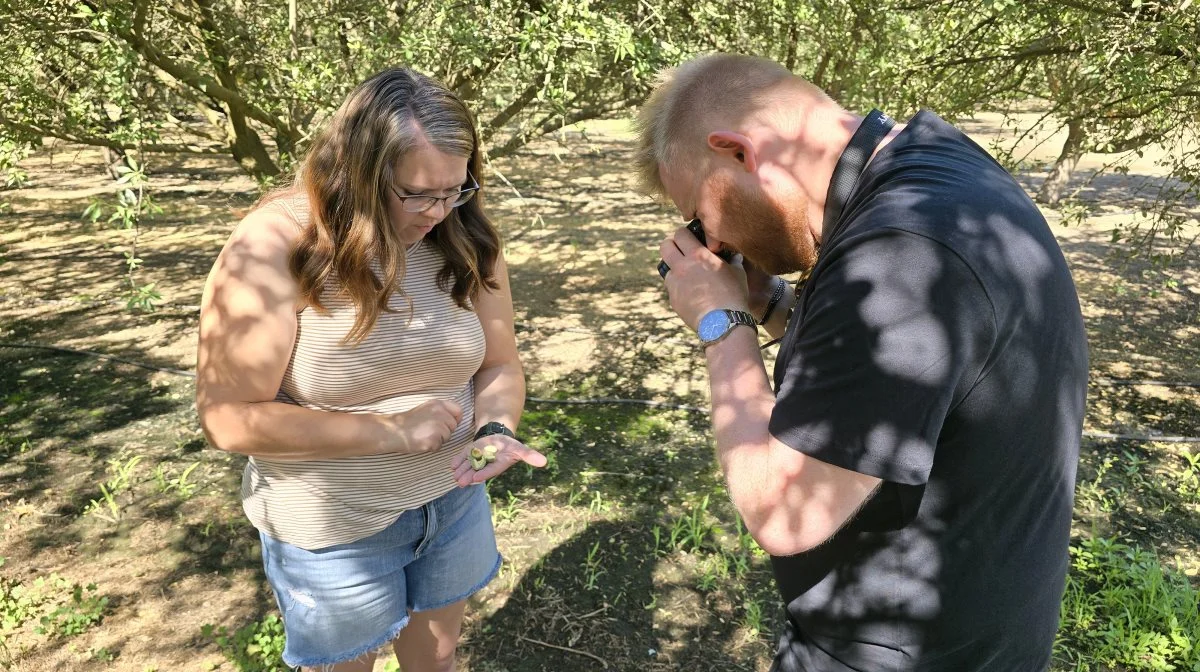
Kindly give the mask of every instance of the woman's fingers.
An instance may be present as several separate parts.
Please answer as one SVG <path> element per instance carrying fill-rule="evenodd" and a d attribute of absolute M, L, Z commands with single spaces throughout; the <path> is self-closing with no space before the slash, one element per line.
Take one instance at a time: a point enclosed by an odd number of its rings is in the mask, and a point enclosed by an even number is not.
<path fill-rule="evenodd" d="M 523 462 L 534 467 L 544 467 L 547 463 L 547 458 L 541 453 L 512 438 L 499 435 L 494 435 L 479 439 L 471 444 L 456 460 L 453 467 L 455 481 L 462 487 L 482 482 L 499 475 L 518 462 Z"/>

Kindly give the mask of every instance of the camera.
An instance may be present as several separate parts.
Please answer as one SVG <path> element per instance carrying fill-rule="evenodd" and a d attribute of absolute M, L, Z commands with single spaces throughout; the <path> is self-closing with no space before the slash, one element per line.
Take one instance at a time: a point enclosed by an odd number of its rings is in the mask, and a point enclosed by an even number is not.
<path fill-rule="evenodd" d="M 686 228 L 693 234 L 702 246 L 706 246 L 706 238 L 700 219 L 693 219 L 688 223 Z M 727 263 L 731 262 L 733 256 L 733 252 L 723 249 L 716 253 L 718 257 Z M 668 265 L 661 259 L 657 267 L 660 277 L 665 278 L 668 271 L 670 270 Z"/>

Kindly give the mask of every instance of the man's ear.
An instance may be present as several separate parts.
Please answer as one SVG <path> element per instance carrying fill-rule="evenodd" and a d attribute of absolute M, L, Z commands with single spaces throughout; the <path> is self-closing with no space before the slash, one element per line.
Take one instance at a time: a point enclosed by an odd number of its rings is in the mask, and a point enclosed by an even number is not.
<path fill-rule="evenodd" d="M 707 137 L 709 148 L 722 156 L 732 158 L 742 164 L 746 172 L 755 172 L 757 168 L 757 158 L 755 148 L 752 141 L 745 135 L 729 131 L 713 131 Z"/>

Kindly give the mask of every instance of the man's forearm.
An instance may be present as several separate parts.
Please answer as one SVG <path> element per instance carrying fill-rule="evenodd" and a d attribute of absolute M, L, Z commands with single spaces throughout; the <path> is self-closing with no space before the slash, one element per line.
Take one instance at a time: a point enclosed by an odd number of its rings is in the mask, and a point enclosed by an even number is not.
<path fill-rule="evenodd" d="M 769 479 L 769 423 L 774 399 L 758 345 L 756 333 L 749 329 L 737 328 L 723 340 L 709 347 L 706 353 L 711 384 L 712 418 L 718 459 L 725 476 L 731 500 L 751 528 L 769 512 L 764 510 L 759 495 L 770 490 L 764 487 Z"/>
<path fill-rule="evenodd" d="M 712 388 L 713 422 L 718 458 L 724 473 L 731 500 L 751 533 L 762 548 L 772 555 L 790 555 L 808 550 L 822 544 L 849 520 L 879 486 L 880 478 L 854 472 L 811 458 L 782 444 L 770 436 L 769 424 L 775 401 L 753 334 L 748 330 L 740 330 L 711 347 L 707 354 Z"/>

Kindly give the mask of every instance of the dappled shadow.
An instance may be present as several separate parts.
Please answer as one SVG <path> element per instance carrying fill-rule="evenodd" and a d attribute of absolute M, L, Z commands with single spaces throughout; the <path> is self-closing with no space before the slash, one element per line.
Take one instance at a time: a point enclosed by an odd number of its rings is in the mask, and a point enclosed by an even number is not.
<path fill-rule="evenodd" d="M 25 236 L 0 254 L 0 291 L 9 301 L 20 299 L 94 301 L 116 301 L 123 304 L 122 294 L 126 289 L 127 254 L 133 250 L 133 232 L 112 229 L 102 222 L 93 225 L 68 217 L 65 222 L 61 210 L 36 210 L 45 204 L 17 199 L 11 215 L 23 223 Z M 250 205 L 246 195 L 223 204 L 201 203 L 194 197 L 162 195 L 159 200 L 165 212 L 144 220 L 137 238 L 137 257 L 141 260 L 135 279 L 140 284 L 154 283 L 168 303 L 194 307 L 199 303 L 200 290 L 222 243 L 240 217 L 234 213 Z M 81 212 L 89 205 L 87 201 L 75 201 L 67 208 Z M 85 243 L 74 236 L 85 236 Z"/>
<path fill-rule="evenodd" d="M 1088 419 L 1091 426 L 1104 428 L 1107 432 L 1142 436 L 1184 436 L 1195 435 L 1200 427 L 1200 391 L 1194 388 L 1145 385 L 1114 385 L 1097 382 L 1093 384 L 1088 409 Z"/>
<path fill-rule="evenodd" d="M 1178 557 L 1195 549 L 1200 540 L 1200 480 L 1194 480 L 1199 473 L 1185 479 L 1186 462 L 1181 453 L 1188 448 L 1180 448 L 1178 453 L 1162 445 L 1152 447 L 1144 442 L 1087 439 L 1080 465 L 1077 503 L 1075 514 L 1076 525 L 1084 534 L 1094 537 L 1112 537 L 1133 541 L 1147 549 L 1152 549 L 1162 558 Z"/>
<path fill-rule="evenodd" d="M 121 429 L 133 423 L 157 417 L 175 411 L 179 403 L 170 399 L 167 389 L 150 384 L 151 371 L 120 364 L 108 363 L 84 356 L 43 350 L 0 346 L 0 419 L 3 468 L 0 485 L 6 496 L 14 499 L 31 498 L 49 488 L 61 488 L 62 484 L 48 480 L 51 475 L 50 465 L 58 450 L 85 457 L 92 466 L 89 476 L 76 472 L 76 476 L 93 482 L 103 471 L 106 458 L 121 447 L 96 439 L 106 433 Z M 19 320 L 9 324 L 5 340 L 19 342 L 40 340 L 46 331 L 55 332 L 63 323 L 50 321 L 33 324 Z M 60 501 L 58 513 L 77 513 L 76 504 Z"/>
<path fill-rule="evenodd" d="M 262 568 L 258 531 L 240 515 L 240 509 L 217 519 L 183 525 L 173 532 L 170 539 L 170 545 L 173 550 L 189 559 L 187 563 L 181 564 L 162 576 L 157 583 L 162 590 L 169 591 L 186 577 L 197 575 L 228 575 L 247 570 L 265 580 Z M 236 490 L 230 490 L 229 498 L 236 499 Z"/>
<path fill-rule="evenodd" d="M 186 378 L 77 353 L 0 346 L 0 488 L 7 537 L 3 554 L 13 567 L 23 567 L 22 580 L 33 581 L 36 575 L 58 570 L 75 582 L 98 584 L 98 594 L 110 598 L 105 624 L 128 622 L 162 599 L 172 599 L 176 607 L 219 623 L 240 624 L 249 602 L 201 609 L 199 602 L 221 594 L 220 584 L 241 583 L 259 567 L 252 548 L 256 543 L 236 505 L 239 473 L 224 454 L 206 450 L 192 407 L 193 386 Z M 56 344 L 68 338 L 104 340 L 127 317 L 117 308 L 69 304 L 59 311 L 42 310 L 3 322 L 0 341 Z M 185 617 L 177 636 L 147 637 L 155 625 L 130 628 L 110 625 L 97 631 L 110 651 L 119 653 L 127 647 L 155 660 L 176 660 L 189 640 L 198 646 L 199 624 L 193 624 Z M 45 640 L 31 652 L 50 669 L 77 655 L 78 638 Z M 89 346 L 147 364 L 169 367 L 175 364 L 136 349 L 153 343 L 132 343 L 124 348 Z M 158 315 L 148 319 L 170 324 L 171 315 Z M 112 500 L 107 502 L 102 485 L 111 489 Z M 262 603 L 256 618 L 270 605 L 265 599 Z M 188 318 L 182 318 L 178 328 L 187 329 Z"/>
<path fill-rule="evenodd" d="M 1120 254 L 1109 244 L 1080 236 L 1070 236 L 1060 242 L 1076 280 L 1088 330 L 1093 372 L 1097 375 L 1118 378 L 1200 382 L 1200 274 L 1189 265 L 1160 270 L 1142 259 L 1132 259 Z"/>
<path fill-rule="evenodd" d="M 599 669 L 589 657 L 518 639 L 519 635 L 600 655 L 615 669 L 749 669 L 769 656 L 730 646 L 739 605 L 717 604 L 684 570 L 705 557 L 702 552 L 667 557 L 652 535 L 680 518 L 702 493 L 722 493 L 706 414 L 618 405 L 584 406 L 530 401 L 521 436 L 556 457 L 548 470 L 513 470 L 490 486 L 495 502 L 519 495 L 536 514 L 586 520 L 585 526 L 558 540 L 499 524 L 502 549 L 530 542 L 536 563 L 518 578 L 511 598 L 498 612 L 473 624 L 464 645 L 472 658 L 514 670 Z M 105 564 L 121 554 L 140 525 L 155 529 L 158 537 L 140 551 L 158 556 L 151 571 L 125 575 L 131 592 L 121 617 L 155 596 L 165 596 L 177 613 L 232 627 L 260 618 L 274 606 L 263 587 L 256 538 L 237 506 L 237 467 L 201 447 L 187 385 L 168 392 L 151 372 L 81 357 L 0 349 L 0 425 L 6 437 L 0 486 L 9 502 L 24 497 L 63 517 L 24 531 L 16 558 L 35 547 L 58 563 L 57 548 L 99 554 Z M 507 241 L 520 345 L 533 397 L 645 399 L 707 407 L 706 370 L 691 333 L 671 314 L 655 268 L 659 242 L 679 224 L 679 214 L 634 192 L 627 139 L 577 139 L 557 160 L 544 142 L 497 164 L 523 198 L 491 176 L 487 202 Z M 6 339 L 97 344 L 89 347 L 168 367 L 189 368 L 193 360 L 197 312 L 180 308 L 140 317 L 108 303 L 120 290 L 123 238 L 100 224 L 89 231 L 76 219 L 89 200 L 109 188 L 86 169 L 36 173 L 33 188 L 4 194 L 14 205 L 11 234 L 0 251 L 0 302 Z M 1097 238 L 1068 238 L 1062 242 L 1085 300 L 1093 359 L 1108 376 L 1200 380 L 1200 339 L 1178 329 L 1198 324 L 1195 283 L 1161 289 L 1162 302 L 1139 303 L 1132 298 L 1155 290 L 1144 266 L 1115 267 L 1109 246 Z M 192 306 L 219 247 L 255 195 L 228 168 L 186 161 L 156 164 L 156 197 L 167 210 L 143 226 L 144 282 L 156 281 L 174 303 Z M 1200 544 L 1195 512 L 1178 517 L 1185 503 L 1156 469 L 1181 458 L 1127 442 L 1088 442 L 1079 482 L 1094 479 L 1105 456 L 1117 459 L 1102 484 L 1122 485 L 1127 452 L 1145 459 L 1151 476 L 1128 482 L 1110 510 L 1076 516 L 1077 527 L 1131 536 L 1168 553 Z M 77 516 L 97 493 L 107 465 L 126 443 L 140 443 L 175 476 L 197 460 L 210 467 L 203 494 L 190 499 L 155 492 L 150 483 L 122 501 L 138 514 L 108 528 Z M 1136 389 L 1108 392 L 1091 386 L 1089 425 L 1094 429 L 1155 428 L 1168 433 L 1195 433 L 1195 395 L 1163 398 Z M 187 624 L 179 636 L 139 643 L 143 630 L 118 629 L 115 647 L 147 651 L 151 661 L 178 661 L 204 647 Z M 1020 414 L 1055 401 L 1057 391 L 1016 376 L 996 383 Z M 777 634 L 779 600 L 769 577 L 761 567 L 744 581 L 769 609 L 770 636 Z M 715 495 L 709 513 L 727 533 L 736 526 L 733 508 Z M 878 428 L 901 424 L 901 407 L 882 406 L 870 415 Z M 1043 296 L 1036 277 L 1011 279 L 1036 304 Z M 1107 203 L 1104 190 L 1123 187 L 1097 179 L 1097 202 L 1116 207 L 1129 196 L 1119 192 Z M 602 562 L 595 586 L 586 588 L 587 557 L 594 547 Z M 830 430 L 846 441 L 865 429 L 839 425 Z M 1165 505 L 1180 522 L 1164 528 L 1156 519 Z M 1019 478 L 990 463 L 997 485 Z M 1042 342 L 1017 342 L 1031 360 Z M 863 360 L 877 366 L 874 343 L 863 350 Z M 845 574 L 835 580 L 851 587 L 863 577 Z M 939 583 L 941 574 L 900 578 Z M 70 445 L 88 445 L 86 454 L 72 454 Z M 92 562 L 81 554 L 72 566 Z"/>
<path fill-rule="evenodd" d="M 155 372 L 77 355 L 0 347 L 0 487 L 4 500 L 6 579 L 9 568 L 22 569 L 12 577 L 28 583 L 55 571 L 80 584 L 97 584 L 96 594 L 109 599 L 103 624 L 93 630 L 120 662 L 126 650 L 147 664 L 177 661 L 188 646 L 195 647 L 189 656 L 216 648 L 199 634 L 203 623 L 227 624 L 233 629 L 262 616 L 271 606 L 267 599 L 225 601 L 228 590 L 261 585 L 256 539 L 235 503 L 239 474 L 222 453 L 200 450 L 188 381 L 160 381 Z M 79 636 L 44 640 L 30 652 L 30 663 L 39 669 L 61 669 L 79 656 Z M 128 468 L 129 481 L 119 488 L 113 485 L 121 468 Z M 147 614 L 161 608 L 165 612 L 161 623 L 147 622 Z M 114 488 L 110 509 L 100 485 Z"/>
<path fill-rule="evenodd" d="M 525 573 L 503 607 L 471 630 L 464 644 L 464 653 L 514 672 L 602 669 L 598 660 L 545 645 L 561 646 L 607 657 L 619 652 L 645 660 L 647 651 L 655 648 L 652 613 L 643 610 L 641 614 L 624 606 L 610 614 L 611 603 L 619 598 L 626 601 L 643 601 L 654 592 L 652 577 L 654 561 L 650 548 L 649 521 L 594 522 L 573 538 L 543 552 L 535 565 Z M 615 669 L 631 669 L 629 660 L 607 660 Z"/>
<path fill-rule="evenodd" d="M 884 479 L 883 487 L 836 537 L 817 549 L 775 564 L 799 634 L 790 669 L 847 665 L 863 669 L 906 666 L 928 646 L 944 667 L 966 666 L 963 655 L 1013 657 L 1049 650 L 1057 621 L 1067 549 L 1079 435 L 1086 385 L 1086 339 L 1074 289 L 1054 236 L 1032 216 L 1033 205 L 1007 177 L 956 157 L 958 174 L 973 173 L 969 181 L 929 167 L 926 153 L 908 152 L 902 135 L 865 172 L 856 190 L 872 196 L 849 203 L 851 213 L 889 206 L 840 239 L 831 231 L 780 351 L 795 353 L 775 380 L 780 392 L 771 429 L 784 442 L 832 464 Z M 934 193 L 894 177 L 908 168 L 944 186 Z M 800 172 L 800 157 L 783 156 L 781 162 Z M 854 255 L 841 244 L 854 237 Z M 1026 624 L 1016 636 L 1012 624 Z"/>
<path fill-rule="evenodd" d="M 623 237 L 622 222 L 605 219 L 600 231 L 587 227 L 586 205 L 566 199 L 572 178 L 585 180 L 629 165 L 618 151 L 571 168 L 539 166 L 545 180 L 516 183 L 524 195 L 538 202 L 551 234 L 526 226 L 514 240 L 534 246 L 558 246 L 555 258 L 542 260 L 536 253 L 514 266 L 514 292 L 529 328 L 520 335 L 531 371 L 546 371 L 568 357 L 575 366 L 543 386 L 534 385 L 534 393 L 553 397 L 555 389 L 586 390 L 593 396 L 685 399 L 704 406 L 703 361 L 692 351 L 658 345 L 649 357 L 639 359 L 639 344 L 658 338 L 693 338 L 668 316 L 661 320 L 644 319 L 650 305 L 666 305 L 650 266 L 657 257 L 657 243 L 674 225 L 674 214 L 652 203 L 619 212 L 621 216 L 641 222 L 634 235 Z M 951 462 L 932 474 L 945 515 L 983 499 L 1003 500 L 1013 483 L 1040 484 L 1020 497 L 1062 496 L 1073 487 L 1074 463 L 1061 450 L 1078 443 L 1077 428 L 1061 425 L 1061 417 L 1040 428 L 1026 422 L 1044 408 L 1080 407 L 1080 378 L 1049 372 L 1045 352 L 1065 353 L 1067 347 L 1056 343 L 1074 294 L 1049 269 L 1058 251 L 1048 231 L 1033 235 L 973 212 L 956 212 L 950 216 L 975 220 L 976 226 L 963 249 L 982 265 L 992 288 L 1007 288 L 1014 303 L 997 310 L 1030 311 L 1008 345 L 1012 366 L 992 372 L 975 394 L 1001 400 L 1013 419 L 1006 443 L 970 466 Z M 1163 355 L 1145 374 L 1185 379 L 1200 378 L 1195 356 L 1179 370 L 1180 361 L 1200 343 L 1163 330 L 1136 334 L 1136 344 L 1108 338 L 1109 329 L 1131 329 L 1128 297 L 1104 294 L 1103 288 L 1080 287 L 1096 307 L 1088 317 L 1089 340 L 1111 350 L 1098 357 L 1104 365 L 1130 361 L 1130 349 Z M 857 445 L 874 432 L 891 433 L 897 450 L 914 438 L 902 433 L 912 409 L 897 401 L 923 398 L 948 382 L 928 377 L 904 383 L 894 399 L 862 399 L 861 407 L 872 409 L 867 420 L 839 425 L 835 420 L 822 428 L 822 440 L 832 445 Z M 930 560 L 907 564 L 931 572 L 920 576 L 890 576 L 892 584 L 925 583 L 944 596 L 954 585 L 947 577 L 971 573 L 965 564 L 946 566 L 933 531 L 910 526 L 900 551 Z M 987 539 L 971 538 L 978 554 L 1025 559 L 1012 561 L 1028 566 L 1047 551 L 1027 543 L 997 547 L 1030 536 L 1011 518 Z M 1110 245 L 1074 239 L 1063 244 L 1077 278 L 1115 271 Z M 970 311 L 953 306 L 941 306 L 936 315 L 940 331 L 953 340 L 951 369 L 965 361 L 972 346 L 959 323 Z M 915 623 L 936 615 L 869 611 L 847 620 L 848 632 L 911 619 Z M 1174 308 L 1155 316 L 1159 325 L 1195 324 L 1195 295 L 1176 290 Z M 555 315 L 572 315 L 574 349 L 537 327 L 539 320 Z M 1008 593 L 992 597 L 998 606 L 990 619 L 1024 618 L 1024 597 Z M 836 583 L 840 595 L 863 589 L 864 577 L 842 572 L 818 592 L 826 598 Z M 698 380 L 691 394 L 649 383 L 658 372 L 673 380 Z M 879 367 L 879 342 L 856 344 L 855 360 Z M 864 297 L 893 280 L 885 273 L 863 274 L 871 280 L 851 293 Z M 1069 514 L 1057 510 L 1053 521 L 1064 560 Z M 1007 451 L 1043 448 L 1045 435 L 1054 437 L 1044 456 L 1017 461 Z M 961 278 L 946 275 L 933 280 L 927 296 L 941 296 Z M 906 502 L 905 511 L 921 505 L 925 489 L 916 489 L 886 502 Z M 812 384 L 830 378 L 817 360 L 802 377 Z M 866 537 L 865 547 L 889 532 L 885 528 L 856 531 Z M 1115 268 L 1127 278 L 1138 278 L 1142 270 L 1135 264 Z M 856 391 L 823 389 L 814 396 L 854 395 Z M 989 475 L 987 484 L 956 475 L 961 472 Z M 1180 430 L 1196 413 L 1180 413 Z M 613 240 L 624 240 L 627 246 L 615 255 Z M 846 313 L 868 314 L 866 307 L 852 306 Z M 962 431 L 964 420 L 951 420 L 954 431 Z M 913 295 L 899 300 L 929 301 L 926 296 Z M 896 379 L 895 374 L 879 369 L 881 379 Z M 1041 612 L 1056 612 L 1057 598 Z M 555 357 L 555 345 L 572 354 Z M 537 300 L 522 301 L 523 288 Z M 543 185 L 554 195 L 540 196 Z M 602 303 L 616 293 L 621 299 Z M 920 263 L 916 258 L 895 263 Z"/>
<path fill-rule="evenodd" d="M 554 462 L 546 469 L 512 469 L 492 485 L 493 496 L 503 501 L 506 492 L 536 491 L 539 498 L 558 506 L 585 505 L 594 498 L 591 491 L 602 493 L 604 503 L 614 504 L 627 510 L 637 510 L 647 501 L 660 501 L 674 494 L 711 492 L 721 484 L 708 436 L 708 421 L 706 415 L 677 413 L 668 421 L 663 411 L 642 407 L 616 405 L 570 406 L 529 401 L 519 434 L 532 445 L 554 456 Z M 667 511 L 665 506 L 659 513 L 665 517 Z"/>
<path fill-rule="evenodd" d="M 706 414 L 607 404 L 578 406 L 529 401 L 519 434 L 552 457 L 547 469 L 513 469 L 489 484 L 494 509 L 501 520 L 497 529 L 501 552 L 520 570 L 520 578 L 501 610 L 469 625 L 464 646 L 478 670 L 515 670 L 600 669 L 602 665 L 585 655 L 554 648 L 561 645 L 598 656 L 615 670 L 752 670 L 767 652 L 765 645 L 751 645 L 740 633 L 745 598 L 762 605 L 762 637 L 772 637 L 779 623 L 778 596 L 763 558 L 745 567 L 734 591 L 702 589 L 705 575 L 730 579 L 705 563 L 724 558 L 740 529 L 730 502 L 715 494 L 723 490 L 712 452 Z M 672 545 L 672 529 L 689 516 L 699 516 L 704 542 L 685 553 Z M 582 516 L 583 530 L 573 531 Z M 519 641 L 518 635 L 540 641 Z"/>
<path fill-rule="evenodd" d="M 635 191 L 629 169 L 632 147 L 625 141 L 592 138 L 586 149 L 569 161 L 541 163 L 535 175 L 504 162 L 498 167 L 526 200 L 504 199 L 508 187 L 493 184 L 493 211 L 504 230 L 508 244 L 519 341 L 534 396 L 555 397 L 558 390 L 583 391 L 587 396 L 669 400 L 679 403 L 704 405 L 707 394 L 703 360 L 694 346 L 694 337 L 669 310 L 657 267 L 659 243 L 680 224 L 678 214 Z M 524 167 L 537 158 L 532 150 L 512 162 Z M 538 224 L 527 223 L 531 211 L 536 211 Z"/>
<path fill-rule="evenodd" d="M 1156 175 L 1133 172 L 1100 172 L 1093 170 L 1074 171 L 1063 191 L 1064 195 L 1081 202 L 1094 211 L 1120 211 L 1134 213 L 1160 196 L 1180 189 L 1183 185 L 1177 180 Z M 1194 194 L 1184 194 L 1173 203 L 1173 210 L 1191 217 L 1200 216 L 1200 202 Z M 1048 173 L 1023 171 L 1015 175 L 1018 182 L 1030 193 L 1036 193 Z"/>
<path fill-rule="evenodd" d="M 596 521 L 552 549 L 544 550 L 536 564 L 523 574 L 503 608 L 469 628 L 463 646 L 464 653 L 485 662 L 476 668 L 514 672 L 557 672 L 561 670 L 754 670 L 754 659 L 738 659 L 728 649 L 737 627 L 730 614 L 707 608 L 702 595 L 686 581 L 655 571 L 660 549 L 652 532 L 658 521 L 649 509 L 618 521 Z"/>

